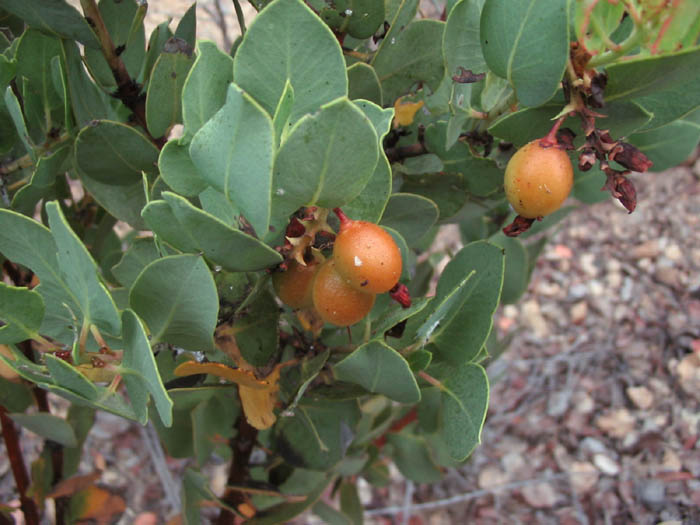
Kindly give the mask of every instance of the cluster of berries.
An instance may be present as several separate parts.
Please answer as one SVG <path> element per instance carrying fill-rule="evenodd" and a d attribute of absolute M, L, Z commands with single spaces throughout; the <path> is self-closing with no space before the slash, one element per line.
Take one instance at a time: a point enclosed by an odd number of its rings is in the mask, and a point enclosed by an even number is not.
<path fill-rule="evenodd" d="M 390 291 L 397 285 L 402 269 L 401 253 L 392 236 L 379 226 L 370 222 L 351 220 L 339 209 L 334 209 L 340 220 L 340 228 L 334 243 L 331 256 L 321 261 L 313 260 L 303 264 L 297 260 L 292 260 L 288 263 L 286 271 L 274 273 L 273 283 L 278 296 L 283 303 L 295 309 L 313 309 L 323 321 L 339 326 L 349 326 L 358 322 L 368 314 L 375 302 L 376 294 Z"/>

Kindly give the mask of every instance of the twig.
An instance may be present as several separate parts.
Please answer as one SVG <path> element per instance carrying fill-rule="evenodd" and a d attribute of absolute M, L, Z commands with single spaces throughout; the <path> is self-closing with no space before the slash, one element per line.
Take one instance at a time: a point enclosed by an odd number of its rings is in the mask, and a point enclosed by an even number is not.
<path fill-rule="evenodd" d="M 411 515 L 412 506 L 412 502 L 415 486 L 412 480 L 406 480 L 405 485 L 404 499 L 402 507 L 403 507 L 400 525 L 407 525 L 409 522 L 409 518 Z"/>
<path fill-rule="evenodd" d="M 204 11 L 209 15 L 220 30 L 221 31 L 224 49 L 228 50 L 232 47 L 232 43 L 228 33 L 228 29 L 225 16 L 219 0 L 213 0 L 213 9 L 207 4 L 201 4 Z"/>
<path fill-rule="evenodd" d="M 246 31 L 246 27 L 244 15 L 240 5 L 239 0 L 233 0 L 234 7 L 236 14 L 239 26 L 241 32 L 241 36 L 244 36 Z"/>
<path fill-rule="evenodd" d="M 29 154 L 26 155 L 5 164 L 0 164 L 0 175 L 4 176 L 19 170 L 32 166 L 33 162 Z"/>
<path fill-rule="evenodd" d="M 258 430 L 251 426 L 243 414 L 241 414 L 236 423 L 236 436 L 231 440 L 230 445 L 232 452 L 232 457 L 227 484 L 227 486 L 239 486 L 243 485 L 248 481 L 249 475 L 249 465 L 250 457 L 257 439 Z M 247 495 L 239 491 L 231 490 L 226 490 L 222 499 L 229 507 L 237 508 L 247 500 Z M 235 520 L 235 516 L 233 512 L 226 508 L 222 508 L 220 513 L 216 522 L 219 525 L 232 525 Z"/>
<path fill-rule="evenodd" d="M 2 428 L 2 433 L 11 467 L 19 495 L 21 507 L 27 525 L 40 525 L 39 514 L 35 501 L 27 494 L 30 483 L 29 477 L 24 460 L 19 441 L 17 430 L 13 422 L 9 416 L 4 406 L 0 405 L 0 424 Z"/>
<path fill-rule="evenodd" d="M 181 501 L 178 487 L 166 463 L 166 459 L 159 439 L 151 422 L 144 426 L 140 426 L 140 432 L 143 441 L 146 445 L 157 475 L 162 486 L 167 500 L 171 508 L 171 514 L 179 513 L 181 506 Z"/>
<path fill-rule="evenodd" d="M 121 57 L 117 54 L 114 44 L 105 24 L 97 5 L 96 0 L 79 0 L 86 20 L 92 28 L 99 42 L 103 55 L 109 66 L 117 85 L 116 97 L 120 99 L 132 112 L 136 121 L 142 128 L 152 142 L 160 149 L 166 141 L 152 137 L 148 130 L 145 109 L 145 98 L 140 95 L 141 86 L 131 78 Z"/>
<path fill-rule="evenodd" d="M 412 505 L 413 511 L 424 510 L 430 510 L 464 502 L 479 498 L 497 492 L 515 490 L 525 486 L 563 479 L 569 477 L 570 473 L 560 473 L 542 477 L 512 482 L 498 485 L 485 489 L 481 489 L 447 498 L 430 502 Z M 384 515 L 394 515 L 404 511 L 404 506 L 394 506 L 377 509 L 370 509 L 365 511 L 365 516 Z"/>

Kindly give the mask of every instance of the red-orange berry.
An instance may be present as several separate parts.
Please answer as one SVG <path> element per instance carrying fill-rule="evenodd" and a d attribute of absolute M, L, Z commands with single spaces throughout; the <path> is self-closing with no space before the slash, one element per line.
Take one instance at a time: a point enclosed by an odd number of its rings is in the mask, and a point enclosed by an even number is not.
<path fill-rule="evenodd" d="M 295 309 L 304 308 L 309 308 L 313 306 L 312 295 L 312 283 L 318 269 L 319 264 L 313 263 L 305 266 L 292 259 L 290 262 L 286 271 L 273 274 L 272 280 L 274 288 L 278 296 L 283 303 Z"/>
<path fill-rule="evenodd" d="M 314 307 L 324 321 L 339 326 L 349 326 L 358 322 L 368 314 L 375 302 L 375 294 L 360 291 L 354 288 L 337 272 L 335 259 L 331 258 L 324 262 L 320 267 L 314 280 L 312 295 Z"/>
<path fill-rule="evenodd" d="M 400 277 L 402 269 L 402 262 L 400 250 L 392 236 L 379 226 L 371 222 L 350 220 L 343 213 L 335 210 L 341 219 L 340 231 L 336 237 L 333 252 L 337 270 L 348 282 L 355 289 L 374 294 L 386 292 L 393 288 L 397 283 Z"/>

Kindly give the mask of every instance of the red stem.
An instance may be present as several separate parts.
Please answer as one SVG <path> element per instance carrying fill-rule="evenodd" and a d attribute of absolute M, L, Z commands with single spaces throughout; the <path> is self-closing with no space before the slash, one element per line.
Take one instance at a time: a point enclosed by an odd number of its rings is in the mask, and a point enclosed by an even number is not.
<path fill-rule="evenodd" d="M 558 141 L 556 135 L 565 119 L 568 117 L 568 114 L 559 118 L 545 137 L 540 140 L 540 145 L 543 147 L 547 147 L 554 146 L 558 145 Z"/>
<path fill-rule="evenodd" d="M 333 211 L 336 215 L 340 221 L 341 227 L 342 228 L 344 224 L 345 225 L 349 223 L 351 221 L 340 208 L 334 208 Z"/>
<path fill-rule="evenodd" d="M 19 442 L 17 431 L 4 406 L 0 405 L 0 423 L 2 427 L 2 432 L 12 471 L 19 494 L 22 509 L 27 525 L 39 525 L 40 521 L 37 506 L 33 499 L 28 496 L 27 493 L 30 483 L 29 476 L 25 465 L 23 456 Z"/>

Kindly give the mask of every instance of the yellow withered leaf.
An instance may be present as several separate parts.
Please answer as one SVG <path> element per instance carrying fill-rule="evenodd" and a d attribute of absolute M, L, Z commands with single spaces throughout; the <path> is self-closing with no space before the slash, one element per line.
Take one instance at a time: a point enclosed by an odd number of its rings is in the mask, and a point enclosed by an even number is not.
<path fill-rule="evenodd" d="M 260 380 L 256 378 L 252 371 L 244 370 L 240 368 L 235 369 L 223 364 L 211 362 L 205 363 L 198 363 L 194 361 L 187 361 L 177 366 L 173 374 L 179 377 L 200 374 L 209 374 L 214 375 L 235 383 L 242 387 L 244 386 L 253 391 L 260 391 L 268 389 L 270 385 L 267 380 Z"/>
<path fill-rule="evenodd" d="M 265 390 L 255 390 L 239 384 L 239 393 L 244 413 L 249 424 L 259 430 L 263 430 L 271 427 L 276 422 L 276 416 L 274 413 L 274 409 L 279 388 L 278 382 L 282 368 L 296 363 L 296 360 L 291 360 L 286 362 L 277 364 L 270 374 L 264 379 L 269 383 Z"/>
<path fill-rule="evenodd" d="M 424 105 L 424 101 L 414 102 L 404 101 L 405 97 L 400 97 L 395 101 L 394 108 L 395 112 L 394 117 L 394 127 L 404 126 L 408 126 L 412 124 L 418 110 Z"/>

